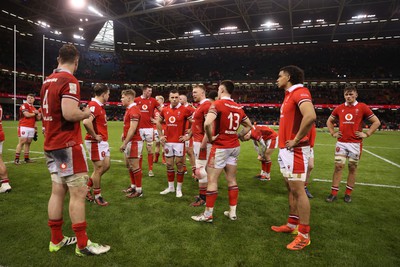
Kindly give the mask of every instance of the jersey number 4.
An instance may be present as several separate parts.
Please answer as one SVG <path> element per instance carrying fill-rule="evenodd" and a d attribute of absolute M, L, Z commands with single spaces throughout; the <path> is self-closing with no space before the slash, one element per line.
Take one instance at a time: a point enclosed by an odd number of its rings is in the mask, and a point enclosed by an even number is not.
<path fill-rule="evenodd" d="M 43 110 L 45 110 L 45 114 L 48 114 L 49 105 L 48 104 L 48 90 L 46 90 L 45 93 L 42 105 Z"/>

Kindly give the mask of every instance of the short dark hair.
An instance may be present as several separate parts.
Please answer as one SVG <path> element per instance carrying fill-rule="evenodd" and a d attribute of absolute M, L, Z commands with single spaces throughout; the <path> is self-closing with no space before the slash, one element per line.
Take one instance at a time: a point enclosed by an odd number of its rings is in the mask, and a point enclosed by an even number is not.
<path fill-rule="evenodd" d="M 208 100 L 209 99 L 216 100 L 216 99 L 218 96 L 218 91 L 214 90 L 210 91 L 207 95 Z"/>
<path fill-rule="evenodd" d="M 104 85 L 106 84 L 100 83 L 96 83 L 93 89 L 93 92 L 95 96 L 100 96 L 104 93 L 105 93 L 110 90 L 109 89 L 108 86 Z"/>
<path fill-rule="evenodd" d="M 76 59 L 77 57 L 78 59 L 80 54 L 76 47 L 72 44 L 64 44 L 59 50 L 59 56 L 58 56 L 60 63 L 73 63 Z"/>
<path fill-rule="evenodd" d="M 351 85 L 347 85 L 344 90 L 344 93 L 352 91 L 357 93 L 357 88 L 355 86 Z"/>
<path fill-rule="evenodd" d="M 127 90 L 123 90 L 121 93 L 121 95 L 129 95 L 133 97 L 131 98 L 135 98 L 136 94 L 136 92 L 132 89 L 125 89 Z"/>
<path fill-rule="evenodd" d="M 178 93 L 179 95 L 179 91 L 176 89 L 172 89 L 169 93 L 169 94 L 173 93 L 174 94 Z"/>
<path fill-rule="evenodd" d="M 148 84 L 145 84 L 142 88 L 142 92 L 148 88 L 152 89 L 152 86 Z"/>
<path fill-rule="evenodd" d="M 220 85 L 224 85 L 227 90 L 229 94 L 232 94 L 234 90 L 234 83 L 230 80 L 225 80 L 221 82 Z"/>
<path fill-rule="evenodd" d="M 31 93 L 27 95 L 27 97 L 31 96 L 29 97 L 34 97 L 35 99 L 35 94 Z"/>
<path fill-rule="evenodd" d="M 304 71 L 300 68 L 296 66 L 292 65 L 287 66 L 283 67 L 279 70 L 288 73 L 290 77 L 289 81 L 294 85 L 295 84 L 300 84 L 304 83 Z"/>

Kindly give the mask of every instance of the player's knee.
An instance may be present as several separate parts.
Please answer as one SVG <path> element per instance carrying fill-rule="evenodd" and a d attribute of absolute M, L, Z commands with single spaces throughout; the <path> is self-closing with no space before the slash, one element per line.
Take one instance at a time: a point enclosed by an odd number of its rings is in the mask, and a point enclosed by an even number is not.
<path fill-rule="evenodd" d="M 89 177 L 86 173 L 85 175 L 72 175 L 74 176 L 70 179 L 67 179 L 67 183 L 68 187 L 82 187 L 86 186 L 88 181 Z"/>
<path fill-rule="evenodd" d="M 344 165 L 346 162 L 346 157 L 342 156 L 335 156 L 335 164 L 338 165 Z"/>
<path fill-rule="evenodd" d="M 200 184 L 204 184 L 208 183 L 208 180 L 206 175 L 205 177 L 198 180 L 198 181 Z"/>
<path fill-rule="evenodd" d="M 357 168 L 359 161 L 358 159 L 349 158 L 349 162 L 348 165 L 349 169 L 353 169 Z"/>
<path fill-rule="evenodd" d="M 205 180 L 203 183 L 206 183 L 207 181 L 207 173 L 204 167 L 200 167 L 202 168 L 196 168 L 196 169 L 195 173 L 198 178 L 199 176 L 199 182 Z"/>
<path fill-rule="evenodd" d="M 314 168 L 314 164 L 308 164 L 308 171 L 312 171 Z"/>
<path fill-rule="evenodd" d="M 344 168 L 344 164 L 336 163 L 335 166 L 335 170 L 334 168 L 335 172 L 342 172 L 343 168 Z"/>

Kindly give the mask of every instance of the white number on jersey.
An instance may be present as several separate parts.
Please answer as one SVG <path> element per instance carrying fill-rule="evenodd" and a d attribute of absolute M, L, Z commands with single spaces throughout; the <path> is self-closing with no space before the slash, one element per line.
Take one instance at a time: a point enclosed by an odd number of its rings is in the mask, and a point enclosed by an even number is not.
<path fill-rule="evenodd" d="M 240 121 L 240 115 L 237 113 L 233 113 L 231 111 L 228 117 L 229 121 L 230 119 L 229 128 L 230 130 L 234 130 L 236 131 L 239 127 L 240 123 L 239 119 Z"/>
<path fill-rule="evenodd" d="M 49 113 L 48 108 L 49 110 L 48 101 L 48 90 L 46 90 L 42 104 L 43 111 L 44 110 L 45 110 L 45 114 L 48 114 Z"/>

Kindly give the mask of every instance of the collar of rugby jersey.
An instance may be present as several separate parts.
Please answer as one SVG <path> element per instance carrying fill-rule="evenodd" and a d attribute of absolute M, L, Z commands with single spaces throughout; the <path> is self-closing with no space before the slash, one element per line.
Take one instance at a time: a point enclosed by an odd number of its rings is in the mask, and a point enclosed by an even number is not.
<path fill-rule="evenodd" d="M 172 107 L 171 103 L 170 105 L 171 110 L 172 109 L 176 109 L 180 107 L 181 105 L 181 103 L 178 103 L 178 105 L 174 107 Z"/>
<path fill-rule="evenodd" d="M 223 96 L 225 97 L 221 97 L 221 101 L 222 99 L 226 100 L 230 100 L 233 101 L 233 99 L 229 97 Z"/>
<path fill-rule="evenodd" d="M 60 72 L 66 72 L 72 75 L 72 74 L 69 70 L 60 68 L 56 68 L 58 69 L 55 69 L 54 68 L 53 73 Z"/>
<path fill-rule="evenodd" d="M 200 105 L 207 101 L 211 101 L 210 100 L 206 98 L 202 100 L 199 102 Z"/>
<path fill-rule="evenodd" d="M 136 105 L 136 103 L 132 103 L 126 108 L 130 108 Z"/>
<path fill-rule="evenodd" d="M 92 98 L 91 101 L 93 101 L 97 103 L 101 106 L 105 105 L 104 104 L 95 98 Z"/>
<path fill-rule="evenodd" d="M 350 103 L 345 102 L 345 106 L 356 106 L 358 103 L 358 101 L 356 101 L 352 104 L 348 104 Z"/>
<path fill-rule="evenodd" d="M 292 85 L 289 89 L 288 87 L 287 92 L 292 92 L 298 88 L 303 87 L 305 86 L 302 84 L 294 84 L 296 85 Z"/>

